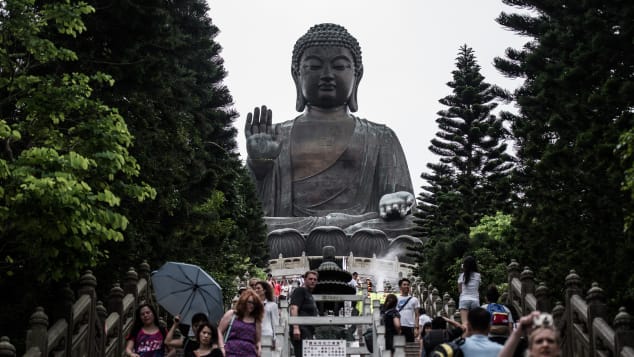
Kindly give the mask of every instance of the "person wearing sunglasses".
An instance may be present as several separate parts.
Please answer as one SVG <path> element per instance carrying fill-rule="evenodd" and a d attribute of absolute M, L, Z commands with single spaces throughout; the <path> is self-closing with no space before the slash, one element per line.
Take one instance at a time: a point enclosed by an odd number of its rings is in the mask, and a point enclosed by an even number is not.
<path fill-rule="evenodd" d="M 225 357 L 258 357 L 261 353 L 261 342 L 262 320 L 264 309 L 263 304 L 255 291 L 251 289 L 246 289 L 240 296 L 236 304 L 235 308 L 228 311 L 224 314 L 219 324 L 219 330 L 223 336 L 224 344 L 220 344 L 224 349 Z"/>

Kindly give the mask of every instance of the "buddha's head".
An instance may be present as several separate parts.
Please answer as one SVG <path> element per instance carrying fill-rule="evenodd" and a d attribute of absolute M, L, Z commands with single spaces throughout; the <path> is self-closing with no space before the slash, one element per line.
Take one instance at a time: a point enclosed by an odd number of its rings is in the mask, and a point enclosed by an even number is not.
<path fill-rule="evenodd" d="M 298 39 L 294 46 L 291 71 L 297 90 L 296 110 L 303 111 L 306 105 L 327 108 L 333 108 L 346 105 L 352 112 L 357 111 L 357 90 L 363 71 L 361 49 L 357 40 L 343 27 L 339 25 L 326 23 L 316 25 L 310 28 L 307 33 Z"/>

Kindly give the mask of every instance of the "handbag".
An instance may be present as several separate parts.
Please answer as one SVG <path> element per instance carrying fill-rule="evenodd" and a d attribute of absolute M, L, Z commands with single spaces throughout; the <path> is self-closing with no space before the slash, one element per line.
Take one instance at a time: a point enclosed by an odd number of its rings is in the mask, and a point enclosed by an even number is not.
<path fill-rule="evenodd" d="M 235 318 L 235 312 L 232 317 L 229 325 L 226 331 L 224 338 L 224 343 L 226 343 L 228 339 L 232 326 L 233 323 Z"/>

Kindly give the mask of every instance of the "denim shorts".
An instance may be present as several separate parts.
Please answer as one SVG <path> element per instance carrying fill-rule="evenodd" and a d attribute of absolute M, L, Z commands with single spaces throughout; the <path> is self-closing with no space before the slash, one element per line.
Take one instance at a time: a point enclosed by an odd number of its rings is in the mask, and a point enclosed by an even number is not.
<path fill-rule="evenodd" d="M 475 300 L 460 300 L 459 303 L 459 310 L 470 310 L 480 306 L 479 301 Z"/>

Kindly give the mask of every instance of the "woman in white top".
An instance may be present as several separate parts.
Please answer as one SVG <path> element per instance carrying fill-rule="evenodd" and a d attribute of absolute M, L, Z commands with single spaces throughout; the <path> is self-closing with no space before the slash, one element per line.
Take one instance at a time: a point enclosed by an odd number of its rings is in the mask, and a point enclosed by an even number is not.
<path fill-rule="evenodd" d="M 460 293 L 459 300 L 459 307 L 461 319 L 461 323 L 466 326 L 468 311 L 472 309 L 480 306 L 479 289 L 481 278 L 475 258 L 471 256 L 468 256 L 464 258 L 462 266 L 462 272 L 458 279 L 458 289 Z"/>
<path fill-rule="evenodd" d="M 262 322 L 262 336 L 270 336 L 273 342 L 273 346 L 275 346 L 275 326 L 278 326 L 279 318 L 278 307 L 274 300 L 274 294 L 271 285 L 265 281 L 258 281 L 253 288 L 264 304 L 264 316 Z"/>

